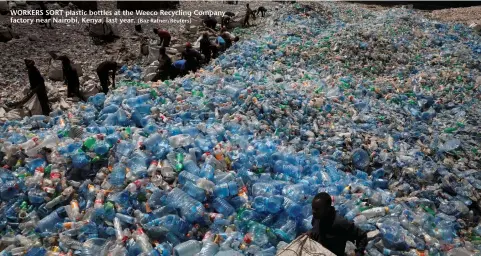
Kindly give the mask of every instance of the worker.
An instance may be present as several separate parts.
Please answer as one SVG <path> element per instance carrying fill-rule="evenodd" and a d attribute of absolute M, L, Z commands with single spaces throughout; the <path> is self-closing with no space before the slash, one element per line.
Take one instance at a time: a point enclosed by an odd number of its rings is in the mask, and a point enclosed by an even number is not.
<path fill-rule="evenodd" d="M 205 26 L 214 30 L 215 30 L 217 24 L 217 20 L 213 17 L 211 16 L 206 17 L 203 21 L 204 26 Z"/>
<path fill-rule="evenodd" d="M 172 59 L 167 55 L 166 51 L 167 50 L 163 47 L 159 49 L 159 57 L 158 62 L 159 60 L 159 65 L 156 76 L 154 77 L 153 81 L 156 81 L 160 79 L 162 81 L 168 80 L 171 75 L 172 69 Z"/>
<path fill-rule="evenodd" d="M 109 90 L 109 82 L 110 84 L 109 78 L 109 74 L 111 71 L 112 81 L 112 86 L 115 90 L 115 74 L 117 71 L 121 66 L 122 65 L 114 61 L 105 61 L 101 63 L 100 63 L 97 68 L 97 73 L 99 78 L 103 93 L 107 94 Z"/>
<path fill-rule="evenodd" d="M 246 5 L 246 12 L 243 24 L 244 27 L 249 26 L 250 26 L 249 20 L 250 16 L 252 16 L 254 20 L 255 18 L 255 13 L 250 9 L 249 4 L 248 2 Z"/>
<path fill-rule="evenodd" d="M 202 57 L 199 52 L 192 48 L 192 46 L 188 41 L 185 46 L 186 50 L 182 52 L 182 58 L 186 60 L 185 67 L 185 72 L 187 72 L 187 73 L 191 71 L 195 73 L 197 71 L 200 61 L 201 63 Z"/>
<path fill-rule="evenodd" d="M 171 69 L 170 79 L 175 79 L 178 75 L 183 76 L 186 74 L 185 67 L 186 60 L 182 59 L 180 60 L 178 60 L 173 63 Z"/>
<path fill-rule="evenodd" d="M 161 45 L 163 47 L 169 47 L 171 39 L 171 36 L 169 32 L 165 30 L 160 30 L 154 27 L 153 32 L 158 35 L 159 39 L 159 44 L 157 45 Z"/>
<path fill-rule="evenodd" d="M 7 103 L 6 105 L 9 107 L 14 107 L 19 106 L 24 104 L 35 94 L 36 94 L 42 109 L 42 114 L 48 116 L 51 110 L 48 102 L 49 102 L 45 85 L 44 79 L 37 68 L 35 67 L 35 63 L 33 60 L 25 59 L 26 68 L 27 68 L 30 86 L 30 90 L 26 97 L 18 102 L 14 103 Z"/>
<path fill-rule="evenodd" d="M 47 9 L 43 1 L 39 1 L 38 3 L 42 12 L 42 18 L 43 22 L 42 23 L 48 28 L 53 28 L 52 23 L 51 15 L 47 12 Z"/>
<path fill-rule="evenodd" d="M 225 42 L 225 47 L 226 49 L 232 46 L 232 42 L 234 38 L 232 36 L 227 30 L 226 28 L 222 28 L 220 32 L 222 33 L 220 35 Z"/>
<path fill-rule="evenodd" d="M 232 19 L 235 15 L 234 13 L 230 12 L 225 12 L 223 16 L 221 18 L 221 26 L 223 27 L 227 27 L 230 23 Z"/>
<path fill-rule="evenodd" d="M 235 13 L 228 11 L 224 13 L 224 16 L 234 17 L 235 15 Z"/>
<path fill-rule="evenodd" d="M 348 241 L 355 242 L 356 248 L 356 255 L 364 255 L 364 250 L 367 244 L 367 237 L 366 233 L 359 229 L 351 222 L 350 222 L 343 217 L 337 214 L 335 209 L 332 205 L 332 201 L 331 197 L 328 193 L 322 192 L 315 196 L 312 202 L 312 212 L 313 216 L 312 221 L 312 230 L 307 234 L 313 239 L 322 245 L 336 255 L 344 255 L 347 240 Z"/>
<path fill-rule="evenodd" d="M 265 17 L 265 12 L 266 14 L 267 10 L 265 7 L 261 6 L 257 9 L 257 14 L 258 16 L 260 12 L 261 14 L 262 15 L 260 16 Z"/>
<path fill-rule="evenodd" d="M 211 43 L 210 47 L 212 54 L 212 58 L 214 59 L 218 57 L 219 55 L 219 46 L 217 44 L 213 43 Z"/>
<path fill-rule="evenodd" d="M 222 36 L 223 35 L 218 35 L 216 39 L 216 43 L 218 46 L 219 50 L 223 52 L 224 51 L 226 50 L 226 42 Z"/>
<path fill-rule="evenodd" d="M 205 61 L 207 64 L 210 60 L 212 55 L 211 46 L 211 42 L 209 39 L 209 37 L 208 32 L 204 32 L 200 41 L 200 53 L 204 55 Z"/>
<path fill-rule="evenodd" d="M 78 75 L 77 71 L 73 68 L 70 59 L 66 56 L 61 56 L 56 59 L 62 61 L 62 66 L 64 79 L 66 84 L 67 84 L 67 97 L 73 97 L 77 96 L 79 98 L 84 101 L 86 101 L 84 97 L 81 95 L 80 90 L 80 84 Z"/>

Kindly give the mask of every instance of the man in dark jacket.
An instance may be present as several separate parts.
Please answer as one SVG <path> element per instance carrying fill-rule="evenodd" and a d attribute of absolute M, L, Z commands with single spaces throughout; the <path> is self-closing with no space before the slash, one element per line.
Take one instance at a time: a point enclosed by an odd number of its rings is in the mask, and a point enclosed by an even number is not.
<path fill-rule="evenodd" d="M 221 18 L 221 26 L 223 27 L 227 27 L 230 23 L 233 16 L 234 18 L 235 14 L 232 12 L 225 12 L 223 16 Z"/>
<path fill-rule="evenodd" d="M 30 84 L 30 91 L 25 98 L 19 101 L 19 102 L 7 104 L 8 107 L 14 107 L 19 106 L 24 104 L 35 94 L 36 94 L 41 106 L 42 110 L 42 114 L 48 116 L 51 110 L 48 102 L 48 98 L 44 81 L 44 79 L 37 68 L 35 67 L 35 63 L 33 60 L 25 59 L 25 63 L 28 71 L 28 75 Z"/>
<path fill-rule="evenodd" d="M 321 192 L 315 196 L 312 202 L 312 211 L 313 215 L 312 224 L 313 228 L 309 233 L 310 237 L 318 242 L 333 253 L 339 256 L 343 256 L 344 254 L 347 241 L 355 242 L 357 248 L 356 251 L 356 255 L 364 255 L 364 250 L 367 244 L 367 234 L 355 226 L 355 225 L 336 213 L 335 209 L 332 205 L 332 200 L 330 195 L 324 192 Z"/>
<path fill-rule="evenodd" d="M 52 22 L 51 15 L 47 13 L 47 9 L 43 1 L 39 1 L 38 3 L 42 12 L 42 18 L 44 21 L 47 28 L 53 28 L 52 26 Z"/>
<path fill-rule="evenodd" d="M 211 16 L 206 17 L 203 21 L 204 26 L 205 26 L 214 30 L 215 30 L 217 24 L 217 20 L 213 17 Z"/>
<path fill-rule="evenodd" d="M 246 26 L 250 26 L 249 20 L 251 15 L 252 16 L 254 20 L 255 18 L 255 14 L 253 10 L 252 12 L 252 8 L 251 10 L 248 3 L 246 5 L 246 12 L 245 17 L 243 22 L 243 26 L 246 27 Z"/>
<path fill-rule="evenodd" d="M 115 88 L 115 75 L 116 71 L 120 68 L 121 65 L 114 61 L 105 61 L 101 63 L 100 63 L 98 67 L 97 68 L 97 72 L 103 92 L 107 94 L 109 90 L 109 74 L 111 71 L 112 75 L 112 82 L 114 90 Z"/>
<path fill-rule="evenodd" d="M 171 75 L 172 71 L 172 60 L 166 53 L 166 49 L 163 47 L 159 49 L 159 57 L 158 62 L 159 60 L 159 65 L 156 76 L 154 77 L 152 81 L 156 81 L 160 79 L 161 81 L 168 80 Z"/>
<path fill-rule="evenodd" d="M 186 47 L 185 51 L 182 52 L 182 58 L 186 60 L 185 67 L 185 71 L 187 72 L 191 71 L 195 73 L 197 71 L 198 67 L 199 64 L 202 59 L 200 53 L 193 49 L 191 44 L 190 43 L 186 43 Z"/>
<path fill-rule="evenodd" d="M 76 70 L 72 67 L 70 59 L 66 56 L 61 56 L 56 59 L 62 61 L 63 74 L 65 82 L 67 85 L 67 97 L 73 97 L 77 96 L 79 98 L 84 101 L 86 101 L 84 97 L 81 95 L 80 90 L 80 84 L 78 74 Z"/>
<path fill-rule="evenodd" d="M 211 47 L 211 43 L 207 32 L 204 32 L 201 40 L 200 41 L 200 53 L 205 55 L 205 61 L 207 64 L 210 60 L 212 55 Z"/>
<path fill-rule="evenodd" d="M 159 45 L 161 45 L 163 47 L 169 47 L 171 39 L 171 36 L 169 32 L 165 30 L 160 30 L 154 27 L 153 32 L 158 35 L 159 39 Z"/>

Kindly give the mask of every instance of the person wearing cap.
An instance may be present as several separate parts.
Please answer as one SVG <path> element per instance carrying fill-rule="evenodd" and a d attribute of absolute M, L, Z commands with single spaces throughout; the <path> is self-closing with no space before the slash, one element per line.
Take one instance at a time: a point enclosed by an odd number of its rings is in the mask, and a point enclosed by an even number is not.
<path fill-rule="evenodd" d="M 204 55 L 205 59 L 206 64 L 207 63 L 210 61 L 212 54 L 211 46 L 211 42 L 209 39 L 209 37 L 208 32 L 204 32 L 200 41 L 200 53 Z"/>
<path fill-rule="evenodd" d="M 37 69 L 33 60 L 25 59 L 26 69 L 27 67 L 29 81 L 30 85 L 30 90 L 26 97 L 19 101 L 14 103 L 7 103 L 6 105 L 9 107 L 16 107 L 24 104 L 35 94 L 36 94 L 41 106 L 42 110 L 42 114 L 48 116 L 51 111 L 48 101 L 47 91 L 45 86 L 44 79 L 38 69 Z"/>
<path fill-rule="evenodd" d="M 356 244 L 356 255 L 364 255 L 364 251 L 367 244 L 367 234 L 354 225 L 354 224 L 338 214 L 332 204 L 332 198 L 328 193 L 322 192 L 315 196 L 312 202 L 312 230 L 308 234 L 310 238 L 318 242 L 327 249 L 338 256 L 344 255 L 347 240 Z"/>
<path fill-rule="evenodd" d="M 154 27 L 153 32 L 158 35 L 159 39 L 159 45 L 162 45 L 162 47 L 169 47 L 171 39 L 171 36 L 169 32 L 165 30 L 160 30 Z"/>
<path fill-rule="evenodd" d="M 182 58 L 186 60 L 185 66 L 185 70 L 186 72 L 190 72 L 191 71 L 195 73 L 197 71 L 199 63 L 201 62 L 202 58 L 201 54 L 199 52 L 192 48 L 192 46 L 188 41 L 185 46 L 186 49 L 182 52 Z"/>
<path fill-rule="evenodd" d="M 109 82 L 110 84 L 109 77 L 109 73 L 111 73 L 112 79 L 112 86 L 115 90 L 115 74 L 117 71 L 121 66 L 122 65 L 114 61 L 104 61 L 98 65 L 97 70 L 96 69 L 99 78 L 102 89 L 105 94 L 107 94 L 109 90 Z"/>

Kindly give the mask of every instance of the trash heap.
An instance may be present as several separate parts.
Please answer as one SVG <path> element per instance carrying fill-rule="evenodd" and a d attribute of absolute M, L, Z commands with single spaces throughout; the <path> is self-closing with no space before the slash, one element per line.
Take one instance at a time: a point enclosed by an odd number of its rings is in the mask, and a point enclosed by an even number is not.
<path fill-rule="evenodd" d="M 424 252 L 430 255 L 468 255 L 478 253 L 481 248 L 480 201 L 481 177 L 479 152 L 480 38 L 464 25 L 441 24 L 425 19 L 416 11 L 401 9 L 374 12 L 339 3 L 325 3 L 281 9 L 266 23 L 270 30 L 258 28 L 246 39 L 230 48 L 211 65 L 193 75 L 148 87 L 130 81 L 108 95 L 98 94 L 64 112 L 55 110 L 50 117 L 38 116 L 3 123 L 1 130 L 3 166 L 0 170 L 0 230 L 2 255 L 58 255 L 69 252 L 79 255 L 270 255 L 311 228 L 311 200 L 315 194 L 324 191 L 332 194 L 337 212 L 369 233 L 368 255 L 417 255 Z M 139 72 L 135 67 L 128 75 L 138 80 Z M 321 15 L 328 12 L 330 19 Z"/>

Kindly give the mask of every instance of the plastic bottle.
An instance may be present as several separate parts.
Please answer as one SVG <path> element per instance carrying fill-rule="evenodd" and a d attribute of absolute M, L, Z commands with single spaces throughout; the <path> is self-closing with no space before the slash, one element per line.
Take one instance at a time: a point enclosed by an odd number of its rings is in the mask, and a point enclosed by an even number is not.
<path fill-rule="evenodd" d="M 174 255 L 177 256 L 193 256 L 201 251 L 202 247 L 202 242 L 200 241 L 193 240 L 189 240 L 174 247 Z"/>
<path fill-rule="evenodd" d="M 67 214 L 64 207 L 61 207 L 51 213 L 50 214 L 39 221 L 36 228 L 36 232 L 42 233 L 45 232 L 52 232 L 55 230 L 57 222 L 58 223 L 62 223 Z"/>
<path fill-rule="evenodd" d="M 231 205 L 225 200 L 219 197 L 218 197 L 213 200 L 212 205 L 216 211 L 224 215 L 225 216 L 229 216 L 235 212 L 235 210 L 233 206 Z"/>

